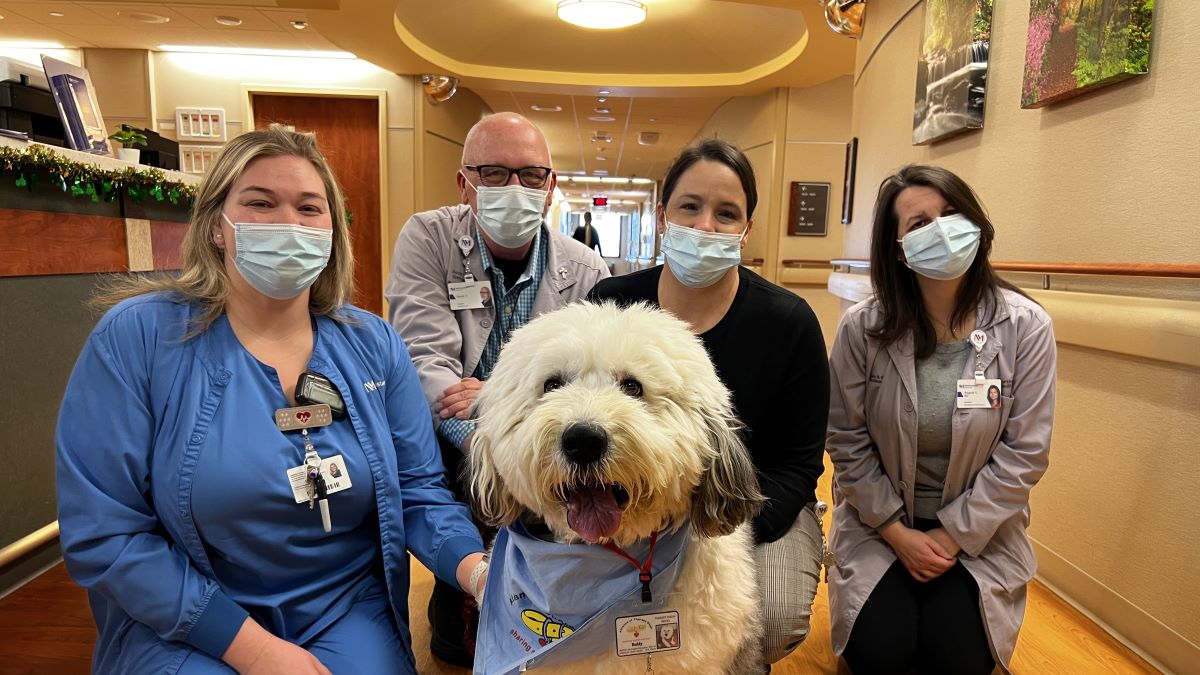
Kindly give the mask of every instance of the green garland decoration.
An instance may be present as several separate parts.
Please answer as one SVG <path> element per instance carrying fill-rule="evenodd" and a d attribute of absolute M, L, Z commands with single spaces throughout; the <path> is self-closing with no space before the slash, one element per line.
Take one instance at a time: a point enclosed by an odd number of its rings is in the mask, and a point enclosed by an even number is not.
<path fill-rule="evenodd" d="M 135 202 L 140 203 L 150 196 L 158 202 L 168 201 L 174 205 L 182 204 L 190 208 L 196 196 L 196 186 L 168 179 L 161 170 L 154 168 L 137 169 L 130 167 L 118 171 L 106 170 L 94 164 L 86 164 L 70 160 L 43 146 L 33 145 L 24 148 L 0 147 L 0 176 L 7 174 L 15 175 L 15 186 L 32 190 L 40 174 L 47 175 L 52 185 L 77 198 L 88 198 L 95 202 L 115 202 L 123 190 Z"/>

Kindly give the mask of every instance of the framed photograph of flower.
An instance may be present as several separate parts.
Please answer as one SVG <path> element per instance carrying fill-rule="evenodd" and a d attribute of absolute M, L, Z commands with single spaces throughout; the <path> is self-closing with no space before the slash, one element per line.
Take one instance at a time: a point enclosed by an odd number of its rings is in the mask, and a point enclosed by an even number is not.
<path fill-rule="evenodd" d="M 1154 0 L 1031 0 L 1021 104 L 1023 108 L 1036 108 L 1067 99 L 1097 88 L 1149 72 L 1149 61 Z"/>

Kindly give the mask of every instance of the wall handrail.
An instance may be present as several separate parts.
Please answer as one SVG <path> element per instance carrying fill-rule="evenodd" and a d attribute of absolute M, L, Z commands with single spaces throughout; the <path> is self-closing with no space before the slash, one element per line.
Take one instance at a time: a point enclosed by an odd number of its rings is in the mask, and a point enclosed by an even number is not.
<path fill-rule="evenodd" d="M 785 268 L 808 267 L 830 267 L 834 261 L 822 259 L 785 259 L 780 261 L 780 265 Z"/>
<path fill-rule="evenodd" d="M 998 271 L 1040 274 L 1153 277 L 1182 278 L 1200 279 L 1200 264 L 1092 262 L 1075 263 L 1071 262 L 1046 262 L 992 261 L 992 267 Z M 830 261 L 831 265 L 867 269 L 871 266 L 869 260 L 858 259 L 836 259 Z"/>
<path fill-rule="evenodd" d="M 40 548 L 57 540 L 59 536 L 59 524 L 57 520 L 19 539 L 0 550 L 0 572 L 23 559 Z"/>

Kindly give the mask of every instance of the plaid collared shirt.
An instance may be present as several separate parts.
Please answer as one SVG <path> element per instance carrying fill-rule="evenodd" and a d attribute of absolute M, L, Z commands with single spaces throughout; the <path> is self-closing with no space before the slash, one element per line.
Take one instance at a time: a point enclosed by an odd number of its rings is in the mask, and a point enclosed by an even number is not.
<path fill-rule="evenodd" d="M 510 338 L 513 331 L 529 322 L 534 302 L 547 266 L 548 248 L 543 240 L 548 236 L 545 226 L 539 228 L 534 238 L 527 268 L 512 288 L 506 288 L 503 271 L 493 264 L 492 258 L 477 228 L 475 232 L 476 244 L 479 248 L 483 267 L 492 281 L 494 322 L 478 364 L 471 376 L 482 381 L 488 379 L 499 357 L 502 348 Z M 440 423 L 439 430 L 442 435 L 461 449 L 464 441 L 475 429 L 475 421 L 450 418 Z"/>

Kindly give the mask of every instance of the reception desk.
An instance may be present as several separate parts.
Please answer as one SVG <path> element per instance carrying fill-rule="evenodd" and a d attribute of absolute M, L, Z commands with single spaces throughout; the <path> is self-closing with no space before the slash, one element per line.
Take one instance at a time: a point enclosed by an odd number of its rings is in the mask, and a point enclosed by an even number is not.
<path fill-rule="evenodd" d="M 175 204 L 146 195 L 140 202 L 120 192 L 112 202 L 74 196 L 46 176 L 34 173 L 25 187 L 16 186 L 18 173 L 7 169 L 0 176 L 0 376 L 5 384 L 0 392 L 0 454 L 7 478 L 5 490 L 0 490 L 0 551 L 15 545 L 30 553 L 0 569 L 0 593 L 58 558 L 56 542 L 33 541 L 31 536 L 56 520 L 54 484 L 54 430 L 62 394 L 80 348 L 99 316 L 86 306 L 99 280 L 109 273 L 165 271 L 179 267 L 179 250 L 189 213 L 186 198 Z M 135 165 L 105 157 L 54 148 L 54 157 L 119 172 Z M 200 182 L 197 176 L 164 171 L 165 179 L 190 186 Z M 30 146 L 26 143 L 0 137 L 0 147 L 22 149 Z"/>

